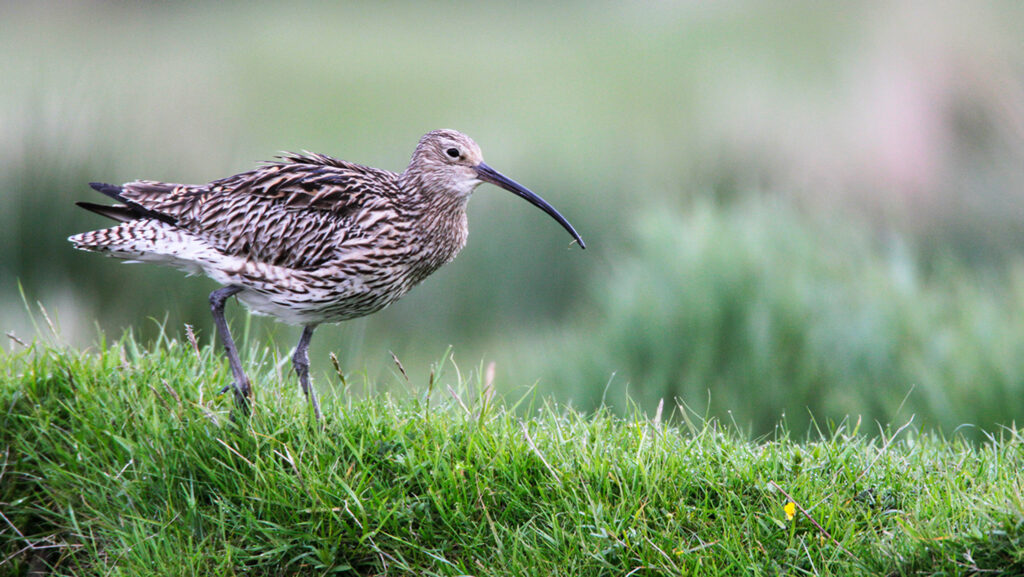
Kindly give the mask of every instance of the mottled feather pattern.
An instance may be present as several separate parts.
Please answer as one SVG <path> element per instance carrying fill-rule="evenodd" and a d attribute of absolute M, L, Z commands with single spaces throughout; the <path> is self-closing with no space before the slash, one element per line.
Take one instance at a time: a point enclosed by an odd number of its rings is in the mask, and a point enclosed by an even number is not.
<path fill-rule="evenodd" d="M 174 218 L 178 225 L 195 233 L 226 253 L 289 268 L 309 269 L 321 266 L 333 258 L 333 252 L 342 251 L 373 232 L 367 230 L 367 217 L 377 211 L 389 212 L 391 217 L 396 217 L 397 175 L 316 155 L 291 155 L 281 162 L 268 163 L 257 169 L 200 186 L 177 185 L 148 181 L 136 181 L 125 184 L 122 197 L 151 211 Z"/>
<path fill-rule="evenodd" d="M 150 218 L 71 237 L 76 247 L 134 260 L 163 262 L 190 272 L 204 271 L 220 283 L 246 287 L 237 297 L 257 312 L 271 314 L 291 323 L 336 322 L 368 314 L 385 307 L 456 255 L 466 241 L 465 198 L 452 203 L 400 188 L 398 174 L 314 154 L 290 154 L 249 171 L 203 185 L 182 185 L 143 180 L 126 183 L 119 194 L 125 201 L 166 217 L 175 224 L 156 227 Z M 428 223 L 419 222 L 428 214 Z"/>

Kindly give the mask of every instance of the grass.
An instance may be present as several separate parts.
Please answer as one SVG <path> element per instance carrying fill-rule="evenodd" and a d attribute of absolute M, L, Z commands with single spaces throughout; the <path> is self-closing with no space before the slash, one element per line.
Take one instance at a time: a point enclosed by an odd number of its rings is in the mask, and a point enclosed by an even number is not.
<path fill-rule="evenodd" d="M 254 416 L 234 421 L 229 416 L 230 397 L 215 394 L 230 376 L 216 351 L 169 338 L 144 349 L 129 336 L 84 352 L 36 341 L 0 358 L 0 573 L 76 575 L 718 575 L 754 574 L 1017 575 L 1024 571 L 1024 437 L 1008 427 L 979 445 L 898 428 L 867 437 L 851 422 L 797 440 L 782 423 L 771 437 L 751 441 L 715 420 L 703 420 L 681 409 L 617 418 L 604 409 L 585 414 L 529 396 L 511 405 L 493 395 L 485 370 L 468 375 L 440 362 L 429 383 L 406 384 L 411 393 L 325 396 L 325 421 L 315 424 L 297 388 L 269 351 L 253 350 L 248 365 L 257 387 Z"/>

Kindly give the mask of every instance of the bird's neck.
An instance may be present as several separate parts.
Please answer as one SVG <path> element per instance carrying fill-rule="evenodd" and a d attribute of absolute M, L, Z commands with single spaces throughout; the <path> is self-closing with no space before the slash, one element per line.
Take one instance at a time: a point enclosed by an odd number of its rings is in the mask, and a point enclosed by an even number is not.
<path fill-rule="evenodd" d="M 465 245 L 468 234 L 466 210 L 468 198 L 452 194 L 435 183 L 425 182 L 416 175 L 407 173 L 399 175 L 399 184 L 405 195 L 407 210 L 415 214 L 416 226 L 426 266 L 432 271 L 452 260 Z"/>

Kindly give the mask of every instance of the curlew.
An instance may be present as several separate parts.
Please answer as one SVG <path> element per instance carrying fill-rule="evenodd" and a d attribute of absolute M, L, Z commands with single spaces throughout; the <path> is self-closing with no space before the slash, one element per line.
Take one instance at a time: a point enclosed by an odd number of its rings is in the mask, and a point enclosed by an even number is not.
<path fill-rule="evenodd" d="M 437 130 L 422 136 L 406 169 L 400 174 L 311 153 L 287 154 L 249 171 L 198 186 L 138 180 L 120 186 L 92 182 L 92 188 L 119 202 L 113 206 L 79 202 L 78 206 L 120 222 L 115 226 L 70 236 L 73 247 L 119 258 L 170 265 L 190 273 L 203 273 L 223 286 L 209 294 L 212 315 L 233 374 L 235 402 L 245 414 L 252 391 L 224 316 L 225 301 L 234 296 L 255 313 L 270 315 L 286 323 L 304 327 L 291 360 L 301 387 L 319 420 L 320 407 L 309 381 L 308 347 L 314 331 L 321 323 L 335 323 L 371 314 L 391 304 L 459 253 L 467 241 L 466 203 L 476 187 L 486 181 L 518 195 L 557 220 L 583 249 L 584 242 L 569 222 L 544 199 L 485 164 L 479 147 L 470 137 L 453 130 Z"/>

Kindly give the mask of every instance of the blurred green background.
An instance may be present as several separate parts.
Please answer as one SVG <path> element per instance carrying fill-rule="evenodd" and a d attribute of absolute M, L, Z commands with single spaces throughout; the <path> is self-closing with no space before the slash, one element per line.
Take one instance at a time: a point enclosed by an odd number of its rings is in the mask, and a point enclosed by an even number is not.
<path fill-rule="evenodd" d="M 336 352 L 347 372 L 418 390 L 450 344 L 463 372 L 496 362 L 496 386 L 513 398 L 535 383 L 537 392 L 588 410 L 603 400 L 622 410 L 628 397 L 652 413 L 660 398 L 728 419 L 755 433 L 768 432 L 783 414 L 794 429 L 857 417 L 886 424 L 906 421 L 951 433 L 1011 425 L 1024 409 L 1024 4 L 889 2 L 372 3 L 32 3 L 0 4 L 0 329 L 30 339 L 35 333 L 18 288 L 58 319 L 64 342 L 85 347 L 129 329 L 145 340 L 192 322 L 206 341 L 212 333 L 206 298 L 214 283 L 153 266 L 131 265 L 72 250 L 65 237 L 107 223 L 73 206 L 74 200 L 101 200 L 85 183 L 156 179 L 197 184 L 244 170 L 283 151 L 309 149 L 373 166 L 402 170 L 421 134 L 443 126 L 462 130 L 479 141 L 489 164 L 544 196 L 573 222 L 590 247 L 580 252 L 553 221 L 509 193 L 484 185 L 470 204 L 470 242 L 460 257 L 386 312 L 317 332 L 312 358 L 321 387 L 333 382 L 326 353 Z M 285 357 L 299 330 L 254 317 L 247 329 L 249 343 L 274 342 Z M 388 351 L 397 353 L 413 379 L 409 386 L 395 376 Z M 236 331 L 247 318 L 230 305 Z"/>

